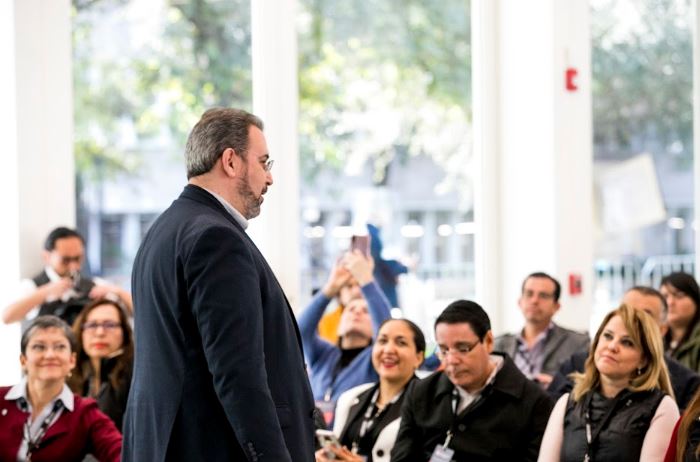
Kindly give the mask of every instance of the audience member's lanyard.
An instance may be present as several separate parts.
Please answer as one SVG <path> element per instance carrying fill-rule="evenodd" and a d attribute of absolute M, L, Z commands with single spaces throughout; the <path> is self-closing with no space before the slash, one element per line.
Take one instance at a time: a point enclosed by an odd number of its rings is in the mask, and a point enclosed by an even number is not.
<path fill-rule="evenodd" d="M 458 390 L 454 387 L 452 395 L 452 417 L 453 417 L 451 425 L 446 434 L 446 439 L 442 445 L 437 445 L 434 449 L 428 462 L 449 462 L 453 460 L 455 450 L 448 447 L 454 435 L 454 429 L 456 425 L 460 398 Z"/>
<path fill-rule="evenodd" d="M 331 380 L 329 385 L 324 395 L 324 401 L 330 402 L 334 387 L 335 387 L 335 383 L 342 369 L 342 364 L 341 366 L 342 358 L 342 352 L 341 354 L 341 358 L 339 358 L 332 371 L 331 376 Z"/>
<path fill-rule="evenodd" d="M 359 442 L 373 426 L 376 421 L 380 419 L 392 404 L 393 404 L 399 399 L 403 392 L 404 391 L 399 392 L 394 398 L 381 409 L 376 405 L 379 395 L 379 389 L 377 388 L 372 396 L 371 400 L 366 409 L 359 430 L 358 435 L 354 440 L 352 444 L 352 452 L 356 454 L 359 449 Z"/>
<path fill-rule="evenodd" d="M 443 448 L 448 448 L 451 441 L 454 435 L 454 427 L 455 429 L 458 414 L 458 410 L 460 398 L 458 389 L 456 388 L 453 389 L 451 404 L 452 408 L 452 423 L 450 427 L 447 432 L 445 441 L 443 444 Z"/>
<path fill-rule="evenodd" d="M 612 402 L 596 431 L 592 432 L 591 421 L 591 404 L 593 400 L 593 392 L 591 392 L 588 398 L 586 411 L 584 414 L 587 446 L 586 453 L 583 460 L 585 462 L 589 462 L 593 459 L 591 458 L 592 450 L 592 445 L 597 439 L 601 431 L 605 427 L 612 417 L 619 401 L 620 393 L 613 403 Z"/>
<path fill-rule="evenodd" d="M 52 421 L 58 413 L 63 408 L 63 404 L 61 400 L 57 400 L 48 416 L 43 421 L 39 429 L 33 439 L 31 436 L 31 425 L 30 427 L 31 414 L 27 419 L 24 426 L 25 436 L 28 445 L 26 459 L 27 462 L 31 462 L 32 453 L 38 449 L 45 434 Z"/>

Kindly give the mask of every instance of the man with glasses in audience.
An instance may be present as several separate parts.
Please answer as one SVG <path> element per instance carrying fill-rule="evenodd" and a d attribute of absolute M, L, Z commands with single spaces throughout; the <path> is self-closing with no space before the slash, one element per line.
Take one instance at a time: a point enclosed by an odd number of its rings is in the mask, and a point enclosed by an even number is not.
<path fill-rule="evenodd" d="M 560 365 L 574 353 L 587 350 L 590 342 L 587 335 L 563 328 L 552 321 L 560 306 L 559 299 L 562 287 L 554 277 L 542 272 L 536 272 L 529 275 L 523 282 L 518 303 L 526 323 L 519 334 L 506 334 L 495 339 L 495 350 L 507 353 L 526 377 L 540 383 L 544 389 L 548 387 Z"/>
<path fill-rule="evenodd" d="M 43 253 L 45 268 L 32 279 L 23 280 L 20 285 L 20 293 L 17 299 L 5 308 L 2 315 L 3 322 L 10 323 L 33 318 L 38 315 L 52 314 L 62 318 L 70 325 L 84 306 L 94 299 L 107 298 L 120 303 L 131 313 L 132 309 L 132 301 L 129 292 L 100 278 L 91 279 L 81 274 L 85 253 L 83 237 L 75 230 L 64 227 L 58 227 L 51 231 L 45 240 Z"/>
<path fill-rule="evenodd" d="M 418 382 L 408 390 L 402 408 L 401 423 L 396 442 L 391 454 L 391 462 L 468 460 L 473 461 L 513 460 L 535 461 L 553 402 L 542 389 L 523 375 L 508 356 L 493 352 L 493 336 L 488 315 L 479 305 L 472 301 L 458 300 L 449 305 L 438 317 L 435 323 L 435 334 L 439 353 L 444 369 Z"/>

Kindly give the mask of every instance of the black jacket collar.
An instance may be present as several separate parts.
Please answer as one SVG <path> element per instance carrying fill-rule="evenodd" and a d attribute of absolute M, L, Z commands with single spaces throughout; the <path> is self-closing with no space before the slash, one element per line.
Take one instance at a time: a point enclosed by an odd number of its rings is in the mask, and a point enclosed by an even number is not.
<path fill-rule="evenodd" d="M 187 184 L 180 196 L 180 199 L 185 199 L 192 200 L 207 206 L 219 212 L 224 216 L 240 230 L 245 233 L 244 229 L 224 207 L 219 201 L 219 200 L 206 190 L 198 186 L 191 184 Z"/>

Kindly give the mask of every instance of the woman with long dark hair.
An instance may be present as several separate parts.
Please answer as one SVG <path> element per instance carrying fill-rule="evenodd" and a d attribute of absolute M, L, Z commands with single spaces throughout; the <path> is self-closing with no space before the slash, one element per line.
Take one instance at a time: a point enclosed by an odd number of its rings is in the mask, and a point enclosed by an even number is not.
<path fill-rule="evenodd" d="M 99 299 L 85 306 L 74 322 L 73 328 L 78 344 L 76 369 L 68 383 L 75 393 L 96 399 L 101 410 L 115 422 L 117 428 L 121 429 L 123 415 L 125 411 L 132 374 L 134 353 L 133 334 L 125 311 L 118 302 L 108 299 Z"/>
<path fill-rule="evenodd" d="M 349 462 L 379 462 L 388 461 L 400 426 L 400 411 L 404 390 L 415 377 L 415 372 L 424 359 L 425 342 L 424 335 L 418 326 L 412 322 L 404 319 L 391 319 L 384 322 L 379 329 L 372 351 L 372 363 L 379 377 L 379 382 L 362 385 L 351 389 L 342 394 L 338 400 L 334 430 L 339 439 L 341 447 L 324 448 L 316 452 L 316 462 L 325 462 L 330 459 Z"/>
<path fill-rule="evenodd" d="M 664 277 L 661 282 L 660 291 L 666 300 L 668 308 L 668 314 L 667 318 L 668 330 L 664 338 L 666 352 L 683 365 L 695 371 L 700 372 L 700 308 L 700 288 L 694 277 L 687 273 L 675 272 Z"/>

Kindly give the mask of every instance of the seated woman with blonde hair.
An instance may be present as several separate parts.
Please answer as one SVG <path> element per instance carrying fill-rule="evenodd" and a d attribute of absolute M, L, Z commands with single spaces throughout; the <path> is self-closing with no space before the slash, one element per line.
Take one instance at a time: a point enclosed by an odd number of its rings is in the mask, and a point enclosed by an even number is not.
<path fill-rule="evenodd" d="M 564 394 L 556 404 L 550 416 L 543 439 L 538 461 L 659 461 L 663 459 L 675 423 L 679 416 L 663 355 L 663 342 L 658 328 L 651 316 L 645 312 L 623 305 L 605 317 L 592 343 L 583 374 L 574 374 L 575 385 L 571 395 Z"/>

